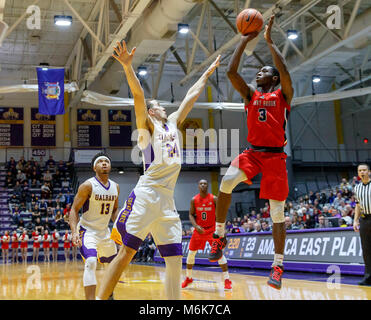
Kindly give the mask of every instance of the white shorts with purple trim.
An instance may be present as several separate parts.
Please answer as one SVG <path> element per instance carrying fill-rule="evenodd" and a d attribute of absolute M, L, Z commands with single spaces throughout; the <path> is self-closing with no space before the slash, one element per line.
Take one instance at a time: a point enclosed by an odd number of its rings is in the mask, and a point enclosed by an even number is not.
<path fill-rule="evenodd" d="M 136 186 L 129 196 L 119 213 L 112 230 L 111 237 L 115 242 L 121 245 L 123 244 L 137 251 L 139 246 L 150 232 L 162 257 L 182 255 L 182 228 L 180 218 L 175 206 L 174 197 L 157 188 L 142 186 Z"/>
<path fill-rule="evenodd" d="M 88 257 L 96 257 L 100 263 L 110 263 L 117 253 L 117 248 L 115 243 L 110 237 L 110 231 L 108 227 L 106 230 L 100 231 L 94 230 L 84 226 L 78 224 L 79 235 L 82 243 L 80 250 L 81 255 L 85 261 Z"/>

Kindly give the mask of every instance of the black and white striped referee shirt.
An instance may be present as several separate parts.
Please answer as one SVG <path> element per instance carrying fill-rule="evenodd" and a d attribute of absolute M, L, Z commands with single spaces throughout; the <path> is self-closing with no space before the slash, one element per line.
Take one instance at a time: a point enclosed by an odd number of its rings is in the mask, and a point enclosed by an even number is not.
<path fill-rule="evenodd" d="M 354 193 L 356 200 L 356 201 L 360 206 L 362 215 L 371 215 L 371 181 L 369 181 L 366 185 L 361 182 L 357 185 L 354 188 Z"/>

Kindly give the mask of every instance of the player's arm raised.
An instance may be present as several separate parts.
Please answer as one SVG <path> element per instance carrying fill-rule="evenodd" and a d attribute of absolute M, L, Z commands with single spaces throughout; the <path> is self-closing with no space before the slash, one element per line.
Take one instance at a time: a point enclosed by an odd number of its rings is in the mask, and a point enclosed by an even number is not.
<path fill-rule="evenodd" d="M 241 57 L 246 47 L 247 43 L 256 37 L 260 32 L 253 32 L 246 35 L 241 36 L 240 41 L 235 50 L 229 63 L 227 71 L 227 75 L 233 86 L 240 94 L 243 99 L 248 103 L 252 96 L 255 91 L 255 87 L 251 84 L 247 84 L 240 74 L 238 72 L 238 67 L 240 63 Z"/>
<path fill-rule="evenodd" d="M 92 191 L 92 187 L 90 182 L 87 181 L 85 182 L 79 186 L 78 191 L 74 199 L 71 209 L 69 219 L 69 223 L 72 234 L 72 240 L 75 245 L 81 245 L 79 237 L 79 235 L 77 232 L 77 225 L 79 221 L 79 212 L 85 201 L 89 199 L 90 196 Z"/>
<path fill-rule="evenodd" d="M 133 95 L 134 99 L 134 106 L 136 118 L 137 129 L 149 129 L 147 120 L 148 116 L 147 108 L 146 106 L 144 92 L 139 80 L 136 75 L 132 66 L 132 62 L 136 48 L 135 46 L 130 53 L 128 52 L 125 41 L 117 42 L 117 45 L 114 49 L 114 54 L 111 56 L 116 59 L 122 66 L 126 75 L 127 81 Z"/>
<path fill-rule="evenodd" d="M 293 97 L 294 91 L 292 84 L 292 80 L 288 70 L 288 68 L 285 60 L 276 46 L 273 42 L 271 38 L 271 31 L 274 21 L 274 14 L 270 18 L 269 23 L 265 27 L 264 37 L 267 43 L 272 55 L 274 64 L 278 71 L 280 75 L 281 89 L 287 103 L 290 104 Z"/>
<path fill-rule="evenodd" d="M 120 193 L 120 189 L 118 184 L 116 184 L 117 186 L 118 195 L 116 200 L 114 204 L 114 207 L 112 212 L 111 219 L 114 223 L 116 219 L 117 218 L 118 212 L 119 211 L 118 208 L 119 208 L 118 205 L 118 201 Z"/>
<path fill-rule="evenodd" d="M 188 91 L 184 99 L 176 112 L 172 113 L 169 117 L 169 120 L 176 120 L 178 126 L 185 120 L 188 114 L 192 109 L 195 103 L 199 97 L 205 86 L 209 77 L 211 76 L 220 63 L 220 54 L 216 59 L 203 74 L 199 79 Z"/>

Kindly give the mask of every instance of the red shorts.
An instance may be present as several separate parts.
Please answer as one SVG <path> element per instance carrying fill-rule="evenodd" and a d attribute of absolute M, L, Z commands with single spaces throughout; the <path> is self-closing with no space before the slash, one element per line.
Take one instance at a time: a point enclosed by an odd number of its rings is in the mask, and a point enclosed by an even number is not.
<path fill-rule="evenodd" d="M 52 242 L 52 248 L 59 248 L 59 243 L 57 242 Z"/>
<path fill-rule="evenodd" d="M 50 248 L 50 243 L 48 242 L 43 242 L 43 248 Z"/>
<path fill-rule="evenodd" d="M 26 242 L 21 242 L 20 247 L 21 248 L 28 248 L 28 243 Z"/>
<path fill-rule="evenodd" d="M 11 244 L 11 248 L 15 248 L 13 249 L 18 248 L 19 248 L 19 243 L 17 242 L 15 242 Z"/>
<path fill-rule="evenodd" d="M 286 163 L 287 154 L 283 153 L 262 152 L 249 149 L 243 152 L 232 161 L 231 165 L 239 168 L 244 171 L 248 179 L 250 180 L 261 172 L 262 173 L 262 177 L 260 185 L 260 198 L 265 199 L 270 199 L 280 201 L 285 201 L 288 195 L 289 191 Z"/>
<path fill-rule="evenodd" d="M 194 230 L 189 244 L 189 250 L 193 251 L 202 250 L 205 248 L 206 242 L 209 242 L 210 246 L 212 244 L 213 238 L 212 236 L 215 230 L 215 227 L 213 227 L 209 229 L 203 234 L 201 234 Z"/>
<path fill-rule="evenodd" d="M 9 243 L 3 243 L 1 247 L 1 249 L 6 249 L 4 250 L 9 249 Z"/>
<path fill-rule="evenodd" d="M 33 243 L 33 247 L 36 248 L 40 248 L 40 243 Z"/>
<path fill-rule="evenodd" d="M 65 241 L 64 246 L 65 250 L 67 247 L 68 249 L 72 246 L 71 245 L 70 243 L 66 243 Z"/>

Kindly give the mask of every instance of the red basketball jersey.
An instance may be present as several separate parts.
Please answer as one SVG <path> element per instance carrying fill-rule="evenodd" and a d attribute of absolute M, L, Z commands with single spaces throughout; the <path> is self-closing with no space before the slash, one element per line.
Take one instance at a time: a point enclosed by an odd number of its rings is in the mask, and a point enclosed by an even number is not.
<path fill-rule="evenodd" d="M 247 119 L 248 135 L 247 139 L 250 144 L 254 146 L 275 147 L 283 147 L 287 143 L 285 134 L 286 124 L 291 107 L 286 102 L 280 88 L 270 93 L 262 93 L 257 90 L 254 93 L 248 105 L 244 106 L 247 113 Z"/>
<path fill-rule="evenodd" d="M 201 197 L 200 193 L 193 197 L 194 202 L 195 212 L 196 217 L 195 218 L 197 224 L 202 227 L 206 229 L 215 226 L 215 209 L 214 198 L 213 194 L 209 193 L 205 198 Z"/>

